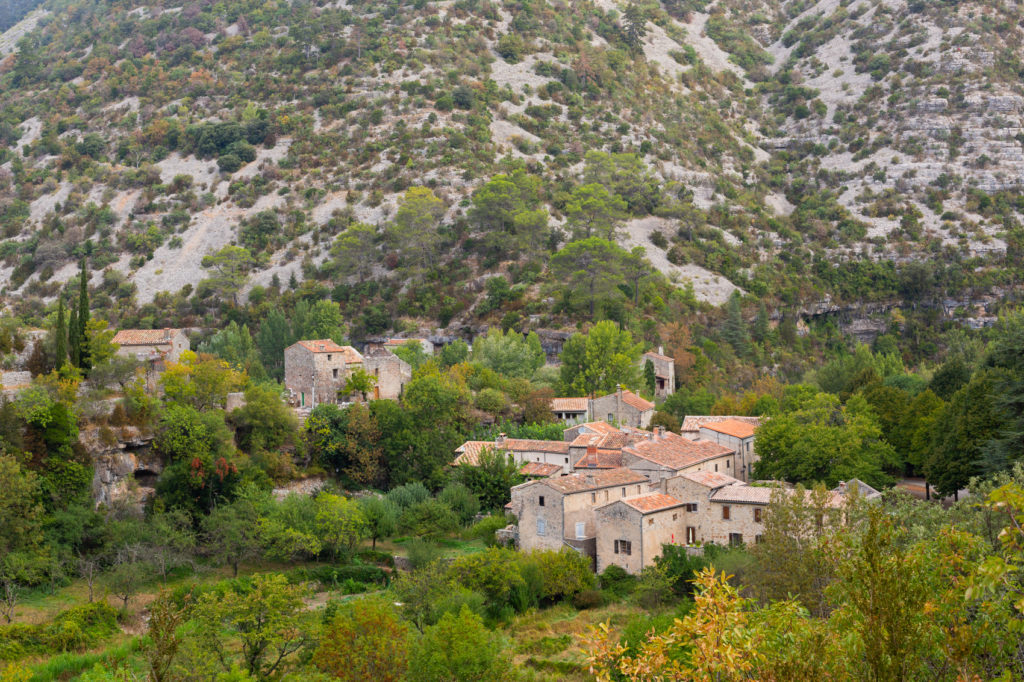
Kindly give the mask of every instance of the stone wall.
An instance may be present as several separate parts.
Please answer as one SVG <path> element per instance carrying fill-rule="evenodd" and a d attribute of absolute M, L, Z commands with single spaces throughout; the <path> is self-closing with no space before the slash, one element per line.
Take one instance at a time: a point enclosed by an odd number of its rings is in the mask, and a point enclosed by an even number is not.
<path fill-rule="evenodd" d="M 285 385 L 292 393 L 295 404 L 301 406 L 325 403 L 337 404 L 337 391 L 343 387 L 349 372 L 342 353 L 315 353 L 297 344 L 285 349 Z"/>
<path fill-rule="evenodd" d="M 375 399 L 397 400 L 401 397 L 405 385 L 412 379 L 412 369 L 410 365 L 390 351 L 379 349 L 371 349 L 366 352 L 363 362 L 365 371 L 374 376 L 377 380 L 374 395 Z"/>

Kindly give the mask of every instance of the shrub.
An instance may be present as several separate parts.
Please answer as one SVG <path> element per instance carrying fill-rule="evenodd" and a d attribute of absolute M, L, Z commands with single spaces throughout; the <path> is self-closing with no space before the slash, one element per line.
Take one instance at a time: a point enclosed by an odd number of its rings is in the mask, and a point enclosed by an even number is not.
<path fill-rule="evenodd" d="M 576 594 L 573 598 L 573 603 L 574 607 L 580 610 L 584 610 L 603 606 L 604 602 L 604 596 L 599 590 L 593 589 L 587 589 Z"/>
<path fill-rule="evenodd" d="M 80 650 L 93 645 L 117 632 L 116 610 L 103 601 L 73 607 L 61 612 L 51 622 L 38 624 L 18 623 L 0 626 L 0 660 L 12 660 L 31 655 L 45 655 L 74 650 Z"/>
<path fill-rule="evenodd" d="M 228 153 L 218 157 L 217 164 L 221 171 L 228 173 L 233 173 L 239 170 L 243 164 L 238 155 L 232 153 Z"/>
<path fill-rule="evenodd" d="M 479 499 L 464 485 L 460 483 L 451 483 L 443 489 L 439 496 L 440 501 L 453 510 L 458 517 L 461 524 L 466 525 L 474 518 L 479 511 L 480 507 Z"/>
<path fill-rule="evenodd" d="M 524 558 L 524 563 L 534 563 L 540 572 L 542 590 L 541 597 L 549 602 L 574 595 L 584 590 L 593 589 L 596 585 L 596 579 L 590 569 L 589 560 L 577 552 L 570 549 L 564 549 L 560 551 L 549 551 L 535 552 Z"/>
<path fill-rule="evenodd" d="M 515 520 L 507 516 L 501 514 L 488 516 L 475 524 L 465 533 L 467 537 L 475 539 L 481 539 L 485 545 L 489 547 L 496 546 L 498 542 L 495 535 L 496 531 L 504 528 Z"/>
<path fill-rule="evenodd" d="M 691 556 L 684 547 L 666 544 L 662 548 L 662 555 L 655 559 L 655 565 L 662 569 L 674 592 L 679 596 L 692 595 L 693 589 L 692 581 L 694 574 L 704 568 L 709 562 L 702 556 Z"/>
<path fill-rule="evenodd" d="M 600 583 L 602 588 L 616 597 L 625 597 L 635 590 L 637 581 L 636 577 L 630 574 L 618 565 L 612 564 L 607 567 L 600 577 Z"/>
<path fill-rule="evenodd" d="M 402 509 L 404 509 L 429 498 L 430 494 L 427 488 L 419 481 L 397 487 L 388 492 L 387 498 L 397 506 Z"/>
<path fill-rule="evenodd" d="M 407 554 L 410 564 L 415 571 L 425 567 L 440 558 L 442 551 L 440 547 L 435 543 L 430 541 L 417 538 L 413 538 L 406 543 Z"/>
<path fill-rule="evenodd" d="M 399 526 L 404 532 L 421 537 L 439 537 L 455 532 L 459 527 L 459 519 L 455 512 L 447 505 L 436 499 L 428 499 L 411 506 L 404 510 L 399 518 Z"/>

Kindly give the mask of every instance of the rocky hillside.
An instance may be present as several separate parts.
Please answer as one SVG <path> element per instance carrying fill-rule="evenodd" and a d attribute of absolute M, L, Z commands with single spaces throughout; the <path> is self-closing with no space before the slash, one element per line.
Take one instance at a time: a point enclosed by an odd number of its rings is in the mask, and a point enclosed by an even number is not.
<path fill-rule="evenodd" d="M 360 305 L 379 304 L 389 312 L 447 324 L 465 320 L 486 303 L 481 279 L 499 272 L 522 284 L 526 313 L 558 314 L 557 295 L 545 287 L 547 262 L 579 229 L 579 187 L 596 182 L 625 203 L 610 216 L 612 235 L 626 248 L 643 246 L 649 263 L 676 287 L 692 283 L 695 298 L 720 305 L 737 288 L 788 306 L 806 306 L 827 297 L 843 301 L 968 298 L 981 291 L 1002 294 L 1016 282 L 1021 260 L 1022 113 L 1020 4 L 996 0 L 934 2 L 891 0 L 689 0 L 620 4 L 615 0 L 299 1 L 246 0 L 224 4 L 112 0 L 52 0 L 0 39 L 14 48 L 0 63 L 0 281 L 9 299 L 24 307 L 50 302 L 88 250 L 94 286 L 108 297 L 111 317 L 157 299 L 160 292 L 207 295 L 200 283 L 224 274 L 208 257 L 231 244 L 246 248 L 237 301 L 253 288 L 309 281 L 344 301 L 358 282 Z M 401 304 L 415 259 L 391 232 L 408 189 L 423 186 L 441 201 L 436 300 Z M 531 241 L 521 224 L 544 220 L 533 249 L 502 250 L 491 242 L 478 195 L 489 179 L 518 172 L 532 181 L 531 198 L 496 220 L 511 237 Z"/>

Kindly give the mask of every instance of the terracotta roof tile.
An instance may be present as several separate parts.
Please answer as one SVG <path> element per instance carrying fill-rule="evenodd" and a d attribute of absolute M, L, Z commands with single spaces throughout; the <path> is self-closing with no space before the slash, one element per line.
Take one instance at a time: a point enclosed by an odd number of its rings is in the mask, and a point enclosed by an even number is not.
<path fill-rule="evenodd" d="M 452 461 L 451 466 L 457 466 L 463 464 L 475 466 L 479 465 L 479 457 L 482 451 L 486 448 L 494 448 L 494 443 L 487 441 L 466 441 L 455 450 L 457 457 Z"/>
<path fill-rule="evenodd" d="M 624 403 L 633 407 L 641 411 L 653 410 L 655 408 L 655 404 L 643 398 L 628 390 L 622 390 L 622 399 Z"/>
<path fill-rule="evenodd" d="M 728 420 L 734 420 L 751 424 L 757 426 L 762 422 L 762 417 L 734 416 L 710 415 L 691 415 L 685 417 L 681 428 L 681 432 L 686 432 L 697 433 L 702 426 L 706 426 L 712 423 L 720 422 Z"/>
<path fill-rule="evenodd" d="M 553 398 L 551 402 L 551 409 L 555 412 L 586 412 L 588 408 L 588 398 L 570 397 L 572 398 Z"/>
<path fill-rule="evenodd" d="M 113 337 L 112 342 L 122 346 L 141 345 L 156 345 L 170 343 L 170 339 L 180 330 L 177 329 L 127 329 L 119 330 Z"/>
<path fill-rule="evenodd" d="M 597 452 L 584 454 L 574 465 L 576 469 L 607 469 L 618 468 L 623 466 L 622 450 L 597 449 Z"/>
<path fill-rule="evenodd" d="M 643 357 L 649 357 L 660 360 L 674 363 L 674 358 L 652 351 L 648 351 L 643 354 Z"/>
<path fill-rule="evenodd" d="M 338 353 L 343 354 L 346 364 L 356 364 L 362 362 L 363 357 L 356 349 L 351 346 L 341 346 L 330 339 L 322 339 L 318 340 L 300 340 L 296 344 L 314 353 Z"/>
<path fill-rule="evenodd" d="M 639 511 L 643 514 L 647 514 L 677 507 L 684 503 L 669 495 L 655 492 L 635 497 L 622 499 L 621 502 Z"/>
<path fill-rule="evenodd" d="M 527 462 L 520 468 L 520 473 L 525 476 L 531 476 L 548 477 L 560 473 L 563 468 L 559 465 L 534 462 Z"/>
<path fill-rule="evenodd" d="M 733 449 L 705 440 L 691 440 L 667 431 L 663 435 L 648 439 L 641 440 L 624 448 L 622 452 L 627 453 L 673 470 L 680 470 L 707 460 L 733 453 Z"/>
<path fill-rule="evenodd" d="M 461 464 L 478 465 L 481 452 L 486 449 L 497 451 L 505 451 L 513 453 L 520 452 L 544 452 L 565 455 L 569 453 L 570 444 L 563 441 L 555 441 L 524 439 L 512 439 L 506 438 L 502 445 L 489 441 L 466 441 L 455 450 L 457 456 L 450 464 L 456 466 Z"/>
<path fill-rule="evenodd" d="M 577 473 L 542 481 L 542 483 L 562 493 L 569 494 L 594 490 L 609 487 L 639 483 L 647 483 L 648 479 L 644 475 L 636 473 L 625 468 L 618 468 L 607 470 L 601 470 L 590 473 Z"/>
<path fill-rule="evenodd" d="M 574 429 L 579 429 L 579 433 L 617 433 L 621 431 L 616 427 L 611 425 L 604 421 L 595 421 L 576 425 L 564 430 L 567 431 Z"/>
<path fill-rule="evenodd" d="M 738 483 L 721 488 L 713 492 L 710 499 L 715 502 L 727 502 L 768 505 L 770 501 L 772 494 L 775 488 L 771 487 L 766 487 L 750 486 L 742 483 Z"/>
<path fill-rule="evenodd" d="M 708 471 L 701 471 L 697 472 L 685 472 L 680 475 L 703 486 L 710 488 L 718 488 L 729 485 L 740 483 L 738 479 L 723 473 Z"/>
<path fill-rule="evenodd" d="M 701 427 L 707 429 L 733 437 L 743 439 L 753 437 L 756 429 L 758 425 L 733 419 L 727 419 L 722 421 L 705 424 Z"/>

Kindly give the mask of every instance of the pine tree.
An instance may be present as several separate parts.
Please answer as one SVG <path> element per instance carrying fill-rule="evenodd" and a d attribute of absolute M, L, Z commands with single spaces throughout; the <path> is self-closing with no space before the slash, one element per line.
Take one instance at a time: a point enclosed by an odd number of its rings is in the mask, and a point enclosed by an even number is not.
<path fill-rule="evenodd" d="M 76 352 L 78 357 L 78 367 L 85 371 L 91 370 L 91 356 L 87 328 L 90 318 L 88 284 L 87 259 L 83 258 L 81 262 L 80 284 L 76 334 L 77 338 L 78 348 Z"/>
<path fill-rule="evenodd" d="M 722 336 L 734 349 L 738 356 L 743 357 L 749 355 L 750 341 L 746 323 L 743 317 L 738 293 L 734 293 L 730 298 L 726 309 L 727 317 L 722 330 Z"/>
<path fill-rule="evenodd" d="M 623 15 L 623 35 L 625 42 L 630 49 L 634 51 L 640 51 L 642 48 L 642 40 L 646 33 L 646 26 L 647 18 L 645 10 L 634 0 L 626 8 Z"/>
<path fill-rule="evenodd" d="M 58 302 L 57 320 L 54 332 L 55 340 L 55 366 L 58 370 L 67 362 L 67 328 L 63 298 L 61 295 Z"/>

